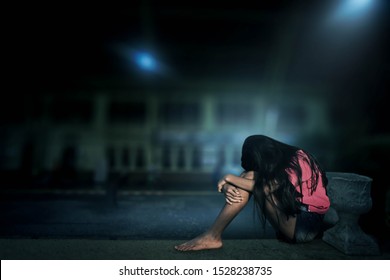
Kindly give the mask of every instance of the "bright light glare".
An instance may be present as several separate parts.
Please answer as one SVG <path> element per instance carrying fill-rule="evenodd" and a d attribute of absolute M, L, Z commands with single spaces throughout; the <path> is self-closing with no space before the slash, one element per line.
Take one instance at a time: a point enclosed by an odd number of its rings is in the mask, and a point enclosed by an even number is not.
<path fill-rule="evenodd" d="M 148 71 L 153 71 L 157 70 L 157 63 L 153 56 L 148 53 L 144 52 L 136 52 L 134 55 L 134 59 L 137 65 L 142 69 Z"/>
<path fill-rule="evenodd" d="M 373 1 L 371 0 L 349 0 L 349 5 L 354 6 L 357 8 L 360 8 L 365 6 L 371 3 Z"/>
<path fill-rule="evenodd" d="M 345 10 L 349 10 L 351 12 L 358 12 L 368 8 L 372 2 L 372 0 L 349 0 L 345 2 L 344 7 Z"/>
<path fill-rule="evenodd" d="M 333 15 L 332 19 L 335 21 L 345 20 L 347 19 L 351 20 L 355 18 L 360 17 L 366 13 L 368 12 L 372 5 L 373 0 L 345 0 L 336 10 Z"/>

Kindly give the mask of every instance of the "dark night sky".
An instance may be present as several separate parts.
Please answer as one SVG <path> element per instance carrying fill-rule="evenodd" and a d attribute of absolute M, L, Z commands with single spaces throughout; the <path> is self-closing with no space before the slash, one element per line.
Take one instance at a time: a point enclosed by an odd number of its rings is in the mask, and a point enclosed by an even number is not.
<path fill-rule="evenodd" d="M 219 2 L 184 1 L 179 4 L 173 1 L 130 1 L 126 4 L 111 3 L 97 4 L 74 4 L 56 2 L 52 4 L 25 4 L 21 7 L 10 7 L 3 12 L 9 16 L 3 35 L 5 46 L 3 69 L 6 73 L 6 81 L 11 82 L 14 88 L 27 87 L 31 89 L 72 87 L 91 79 L 122 79 L 135 81 L 140 78 L 140 71 L 118 51 L 118 46 L 124 46 L 130 49 L 145 49 L 154 52 L 169 71 L 171 77 L 182 80 L 203 79 L 216 80 L 263 81 L 270 77 L 278 63 L 282 63 L 284 79 L 288 82 L 332 86 L 350 98 L 356 95 L 375 96 L 374 106 L 384 106 L 382 102 L 388 89 L 389 67 L 389 5 L 388 1 L 372 0 L 375 5 L 370 18 L 361 24 L 357 21 L 352 24 L 342 22 L 328 30 L 321 29 L 321 25 L 342 1 L 314 1 L 310 0 L 288 1 L 249 1 Z M 156 75 L 159 80 L 167 79 L 167 75 Z M 341 41 L 349 36 L 353 39 Z M 376 107 L 370 111 L 378 111 Z"/>
<path fill-rule="evenodd" d="M 274 46 L 278 26 L 288 14 L 291 4 L 262 4 L 237 6 L 225 4 L 197 4 L 198 1 L 188 1 L 180 5 L 165 0 L 163 5 L 157 3 L 163 1 L 132 1 L 124 6 L 112 4 L 85 6 L 71 6 L 39 7 L 35 6 L 18 13 L 12 25 L 10 45 L 17 72 L 25 74 L 25 76 L 41 74 L 57 80 L 82 78 L 90 76 L 95 77 L 108 77 L 115 75 L 131 76 L 131 68 L 115 50 L 116 45 L 126 45 L 130 48 L 148 49 L 158 53 L 160 58 L 178 75 L 183 74 L 188 77 L 198 77 L 203 75 L 222 76 L 226 74 L 240 74 L 233 70 L 239 68 L 247 75 L 253 76 Z"/>

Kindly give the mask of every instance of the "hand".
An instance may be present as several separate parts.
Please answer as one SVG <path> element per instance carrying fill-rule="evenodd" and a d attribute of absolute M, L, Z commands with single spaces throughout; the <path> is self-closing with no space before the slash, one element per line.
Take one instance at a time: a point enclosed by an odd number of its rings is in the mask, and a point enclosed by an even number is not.
<path fill-rule="evenodd" d="M 224 193 L 226 202 L 231 205 L 234 203 L 238 203 L 242 202 L 242 198 L 241 193 L 240 193 L 238 188 L 228 183 L 223 185 L 222 190 Z"/>
<path fill-rule="evenodd" d="M 225 176 L 221 179 L 220 179 L 217 185 L 218 192 L 223 192 L 223 189 L 224 185 L 228 183 L 226 179 L 226 176 Z"/>
<path fill-rule="evenodd" d="M 229 182 L 227 178 L 228 178 L 229 174 L 226 174 L 223 178 L 219 180 L 218 185 L 218 192 L 223 192 L 223 188 L 225 184 L 229 184 Z"/>

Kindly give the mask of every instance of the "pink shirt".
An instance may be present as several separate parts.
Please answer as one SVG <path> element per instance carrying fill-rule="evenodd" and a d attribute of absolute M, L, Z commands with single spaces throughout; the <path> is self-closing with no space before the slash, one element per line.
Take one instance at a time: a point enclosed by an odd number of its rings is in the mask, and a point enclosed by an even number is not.
<path fill-rule="evenodd" d="M 303 197 L 299 200 L 304 204 L 308 205 L 308 211 L 323 214 L 329 209 L 330 203 L 328 196 L 326 194 L 326 190 L 320 176 L 317 181 L 317 186 L 316 190 L 312 193 L 311 192 L 312 172 L 309 164 L 309 160 L 306 154 L 300 149 L 297 153 L 298 157 L 298 161 L 300 166 L 302 170 L 302 193 Z M 301 192 L 300 188 L 298 184 L 298 179 L 295 173 L 290 170 L 286 170 L 290 177 L 290 182 L 295 186 L 297 191 Z"/>

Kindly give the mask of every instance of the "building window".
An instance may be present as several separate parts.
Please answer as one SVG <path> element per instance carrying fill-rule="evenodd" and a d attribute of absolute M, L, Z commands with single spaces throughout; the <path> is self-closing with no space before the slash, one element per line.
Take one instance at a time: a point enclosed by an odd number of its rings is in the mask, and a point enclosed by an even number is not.
<path fill-rule="evenodd" d="M 129 156 L 129 150 L 126 146 L 122 151 L 122 166 L 124 167 L 128 167 L 130 163 Z"/>
<path fill-rule="evenodd" d="M 132 102 L 134 101 L 128 102 L 129 101 L 123 102 L 115 101 L 110 103 L 108 117 L 110 122 L 115 123 L 141 123 L 145 122 L 146 118 L 146 104 L 143 102 Z"/>
<path fill-rule="evenodd" d="M 160 118 L 164 124 L 173 125 L 195 125 L 199 124 L 200 120 L 200 105 L 197 103 L 188 103 L 182 102 L 184 103 L 165 103 L 161 104 L 159 112 L 160 112 Z"/>
<path fill-rule="evenodd" d="M 186 159 L 185 148 L 184 146 L 180 146 L 178 152 L 178 161 L 177 165 L 179 169 L 184 169 L 186 164 Z"/>
<path fill-rule="evenodd" d="M 136 167 L 139 168 L 145 168 L 146 166 L 145 152 L 144 148 L 140 147 L 138 147 L 136 151 Z"/>
<path fill-rule="evenodd" d="M 192 168 L 196 170 L 196 169 L 200 169 L 202 166 L 202 150 L 200 146 L 195 146 L 193 150 L 192 163 Z"/>
<path fill-rule="evenodd" d="M 254 116 L 254 112 L 252 104 L 238 103 L 228 102 L 218 103 L 216 109 L 216 118 L 219 124 L 228 125 L 240 125 L 245 124 L 243 125 L 250 124 L 253 120 Z"/>
<path fill-rule="evenodd" d="M 108 147 L 107 150 L 107 156 L 108 162 L 110 169 L 115 168 L 116 162 L 115 151 L 113 147 Z"/>
<path fill-rule="evenodd" d="M 162 166 L 167 169 L 171 168 L 172 164 L 171 163 L 171 149 L 170 145 L 166 144 L 163 146 L 162 157 Z"/>

